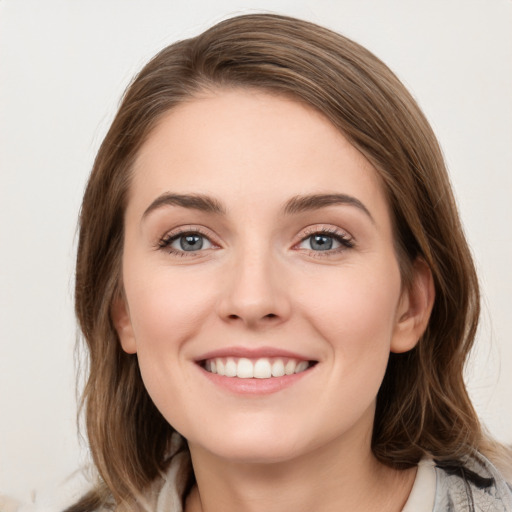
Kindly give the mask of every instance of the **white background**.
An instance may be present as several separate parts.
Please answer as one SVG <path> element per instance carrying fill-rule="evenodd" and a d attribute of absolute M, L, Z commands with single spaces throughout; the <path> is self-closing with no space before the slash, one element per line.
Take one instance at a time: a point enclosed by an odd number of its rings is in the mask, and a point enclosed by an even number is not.
<path fill-rule="evenodd" d="M 134 73 L 158 50 L 175 40 L 194 35 L 229 15 L 264 10 L 302 17 L 330 27 L 358 41 L 380 56 L 410 88 L 432 123 L 446 155 L 464 223 L 483 283 L 484 313 L 477 349 L 467 371 L 467 379 L 477 410 L 492 433 L 501 441 L 512 442 L 512 331 L 510 299 L 512 279 L 512 0 L 253 0 L 180 1 L 106 0 L 0 0 L 0 491 L 24 498 L 31 489 L 50 487 L 86 460 L 85 441 L 79 443 L 76 431 L 75 371 L 72 353 L 76 334 L 72 302 L 76 219 L 84 185 L 98 147 L 114 114 L 119 98 Z"/>

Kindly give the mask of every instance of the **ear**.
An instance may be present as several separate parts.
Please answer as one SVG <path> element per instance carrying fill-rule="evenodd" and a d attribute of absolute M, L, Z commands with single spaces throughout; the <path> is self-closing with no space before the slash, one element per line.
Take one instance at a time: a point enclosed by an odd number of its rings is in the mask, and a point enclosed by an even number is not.
<path fill-rule="evenodd" d="M 412 281 L 408 287 L 403 289 L 398 308 L 395 327 L 393 337 L 391 344 L 391 352 L 398 353 L 402 353 L 410 350 L 415 347 L 420 338 L 426 330 L 434 302 L 435 296 L 435 289 L 432 274 L 430 269 L 426 262 L 421 258 L 417 258 L 413 265 L 413 272 Z"/>
<path fill-rule="evenodd" d="M 111 317 L 122 347 L 124 351 L 130 354 L 133 354 L 137 352 L 136 347 L 136 343 L 130 316 L 126 300 L 121 294 L 117 299 L 114 300 L 111 310 Z"/>

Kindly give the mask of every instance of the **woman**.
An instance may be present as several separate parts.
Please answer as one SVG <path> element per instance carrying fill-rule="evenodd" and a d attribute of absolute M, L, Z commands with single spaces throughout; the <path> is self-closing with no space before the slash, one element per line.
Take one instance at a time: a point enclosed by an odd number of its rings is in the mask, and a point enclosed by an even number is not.
<path fill-rule="evenodd" d="M 98 153 L 82 204 L 76 280 L 76 311 L 90 355 L 90 373 L 83 399 L 92 456 L 100 477 L 96 486 L 69 510 L 298 510 L 497 510 L 512 510 L 512 494 L 504 479 L 487 458 L 497 451 L 483 433 L 462 380 L 463 366 L 474 339 L 479 313 L 478 284 L 436 138 L 412 97 L 383 63 L 357 44 L 311 23 L 273 15 L 248 15 L 224 21 L 195 38 L 177 43 L 161 51 L 135 78 Z"/>

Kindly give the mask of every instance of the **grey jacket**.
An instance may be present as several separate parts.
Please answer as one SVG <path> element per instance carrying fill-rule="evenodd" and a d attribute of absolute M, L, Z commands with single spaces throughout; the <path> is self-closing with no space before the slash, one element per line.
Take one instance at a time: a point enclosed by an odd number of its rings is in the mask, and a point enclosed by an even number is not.
<path fill-rule="evenodd" d="M 434 512 L 512 512 L 512 487 L 488 460 L 479 453 L 462 463 L 458 462 L 444 462 L 436 461 L 436 494 Z"/>

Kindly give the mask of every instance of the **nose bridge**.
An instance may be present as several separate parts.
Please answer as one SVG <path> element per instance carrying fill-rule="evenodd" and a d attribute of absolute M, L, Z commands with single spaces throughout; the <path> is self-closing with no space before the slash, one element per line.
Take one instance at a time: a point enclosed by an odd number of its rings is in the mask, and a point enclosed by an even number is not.
<path fill-rule="evenodd" d="M 242 321 L 246 324 L 252 326 L 269 323 L 271 321 L 275 323 L 286 319 L 289 314 L 289 304 L 284 284 L 284 276 L 278 269 L 279 264 L 270 244 L 252 239 L 237 249 L 233 256 L 233 261 L 229 273 L 226 277 L 226 285 L 222 295 L 221 314 L 225 319 Z"/>

